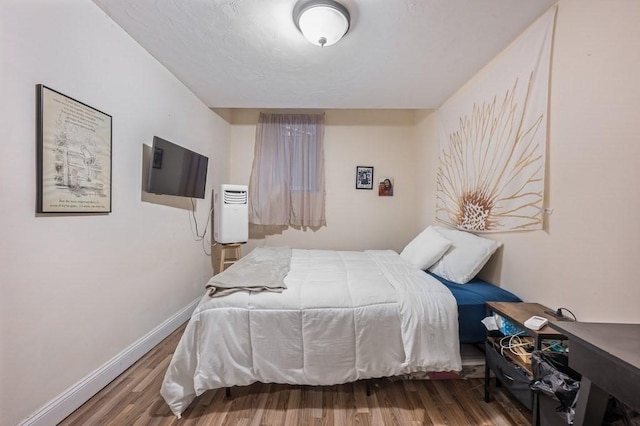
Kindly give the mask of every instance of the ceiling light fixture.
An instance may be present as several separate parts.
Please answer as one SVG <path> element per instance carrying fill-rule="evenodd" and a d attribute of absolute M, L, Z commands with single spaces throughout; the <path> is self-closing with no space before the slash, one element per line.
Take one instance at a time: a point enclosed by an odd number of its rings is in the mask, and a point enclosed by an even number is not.
<path fill-rule="evenodd" d="M 346 34 L 349 29 L 350 23 L 350 15 L 346 7 L 337 1 L 331 0 L 314 0 L 306 1 L 302 0 L 297 3 L 293 11 L 293 18 L 296 25 L 306 39 L 312 43 L 322 47 L 332 45 L 336 43 Z"/>

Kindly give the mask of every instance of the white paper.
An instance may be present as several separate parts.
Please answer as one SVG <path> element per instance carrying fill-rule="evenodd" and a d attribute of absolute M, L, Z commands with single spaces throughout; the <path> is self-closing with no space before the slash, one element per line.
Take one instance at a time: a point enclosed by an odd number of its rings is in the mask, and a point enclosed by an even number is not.
<path fill-rule="evenodd" d="M 488 316 L 490 317 L 486 317 L 481 321 L 488 331 L 495 331 L 499 329 L 496 320 L 493 316 Z"/>

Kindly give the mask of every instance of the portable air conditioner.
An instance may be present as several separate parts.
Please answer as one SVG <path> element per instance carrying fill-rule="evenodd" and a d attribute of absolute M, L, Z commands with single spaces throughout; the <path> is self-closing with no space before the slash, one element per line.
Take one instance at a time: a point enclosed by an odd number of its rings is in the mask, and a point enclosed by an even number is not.
<path fill-rule="evenodd" d="M 248 242 L 248 187 L 244 185 L 222 184 L 218 192 L 214 194 L 214 240 L 220 244 L 241 243 Z"/>

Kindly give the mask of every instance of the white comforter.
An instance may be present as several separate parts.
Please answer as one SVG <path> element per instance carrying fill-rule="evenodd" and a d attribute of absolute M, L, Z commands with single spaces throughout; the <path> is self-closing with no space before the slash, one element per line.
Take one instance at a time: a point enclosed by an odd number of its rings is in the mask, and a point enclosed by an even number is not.
<path fill-rule="evenodd" d="M 435 279 L 412 266 L 393 251 L 348 252 L 293 249 L 290 270 L 285 280 L 287 288 L 281 293 L 263 292 L 259 293 L 239 292 L 219 298 L 204 296 L 195 310 L 176 349 L 164 379 L 161 394 L 174 413 L 180 416 L 194 398 L 207 390 L 256 382 L 316 385 L 333 385 L 367 378 L 393 376 L 419 371 L 457 371 L 461 369 L 456 302 L 449 290 Z"/>

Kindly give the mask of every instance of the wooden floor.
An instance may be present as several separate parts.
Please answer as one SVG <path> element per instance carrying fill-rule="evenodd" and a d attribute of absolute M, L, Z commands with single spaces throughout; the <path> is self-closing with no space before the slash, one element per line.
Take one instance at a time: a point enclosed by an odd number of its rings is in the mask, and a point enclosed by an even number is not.
<path fill-rule="evenodd" d="M 161 383 L 172 354 L 184 329 L 184 325 L 60 424 L 65 425 L 257 425 L 510 425 L 531 425 L 531 414 L 501 388 L 492 388 L 493 402 L 483 402 L 483 379 L 451 380 L 401 380 L 381 379 L 368 381 L 372 393 L 367 397 L 365 382 L 323 387 L 281 385 L 256 383 L 246 387 L 233 387 L 231 398 L 225 397 L 225 389 L 207 391 L 193 402 L 180 419 L 173 415 L 159 394 Z"/>

